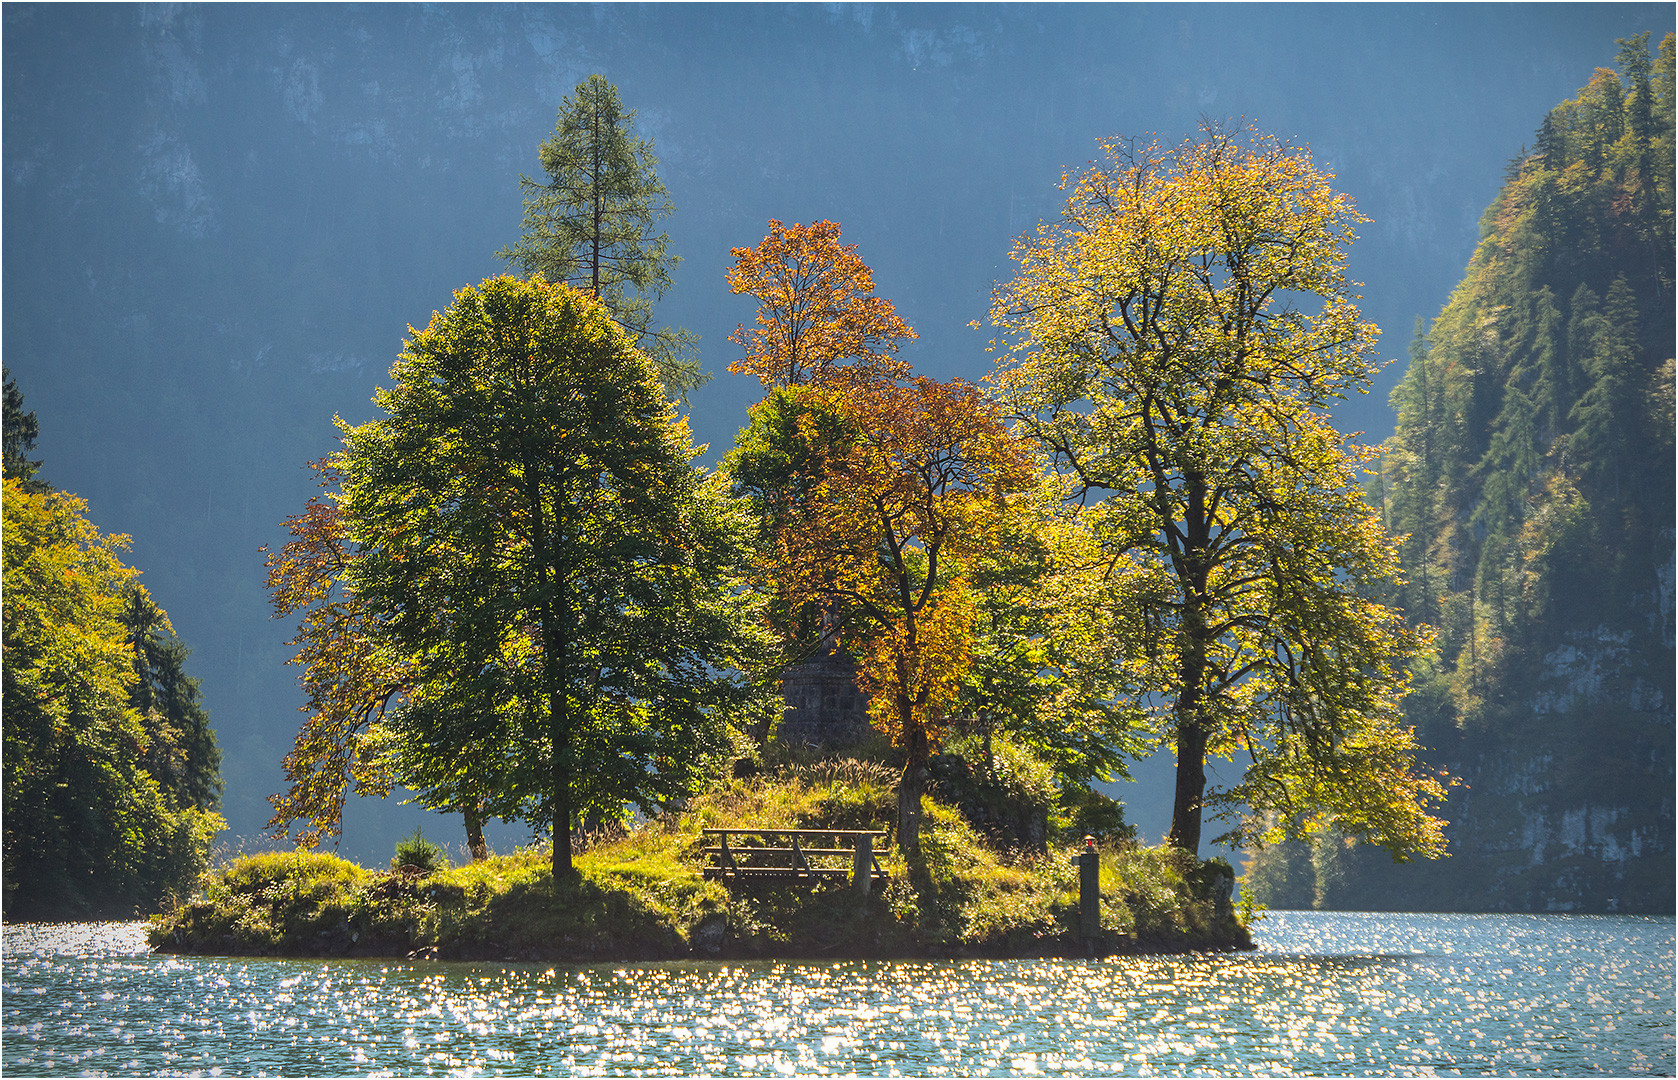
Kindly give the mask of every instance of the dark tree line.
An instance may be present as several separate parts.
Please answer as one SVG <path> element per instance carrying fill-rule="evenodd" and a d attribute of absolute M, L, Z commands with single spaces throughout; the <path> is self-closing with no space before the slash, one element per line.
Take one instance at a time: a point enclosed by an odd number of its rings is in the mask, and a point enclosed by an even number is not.
<path fill-rule="evenodd" d="M 226 824 L 220 817 L 220 752 L 195 680 L 185 672 L 188 652 L 165 615 L 118 557 L 127 537 L 101 534 L 85 517 L 85 502 L 54 490 L 36 476 L 41 462 L 30 459 L 40 427 L 12 379 L 5 381 L 4 634 L 4 914 L 7 919 L 121 915 L 157 908 L 170 897 L 190 890 L 204 867 L 211 838 Z"/>

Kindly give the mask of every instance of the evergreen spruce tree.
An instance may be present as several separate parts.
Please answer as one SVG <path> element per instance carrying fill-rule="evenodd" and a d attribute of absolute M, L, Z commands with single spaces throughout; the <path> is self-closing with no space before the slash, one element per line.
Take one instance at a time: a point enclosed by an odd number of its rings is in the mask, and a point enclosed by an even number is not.
<path fill-rule="evenodd" d="M 671 284 L 670 273 L 680 260 L 668 250 L 668 233 L 655 230 L 656 223 L 674 211 L 669 195 L 658 176 L 651 141 L 634 135 L 635 112 L 623 109 L 616 87 L 599 74 L 592 74 L 562 101 L 554 134 L 540 145 L 540 161 L 549 178 L 544 182 L 521 175 L 525 198 L 522 236 L 497 254 L 525 272 L 574 286 L 596 296 L 654 364 L 667 391 L 681 398 L 706 380 L 692 354 L 698 337 L 686 329 L 657 327 L 652 308 Z"/>
<path fill-rule="evenodd" d="M 17 480 L 27 492 L 40 493 L 50 489 L 48 485 L 34 477 L 42 462 L 27 458 L 27 454 L 34 449 L 39 433 L 38 422 L 34 411 L 23 411 L 23 395 L 8 372 L 4 377 L 3 459 L 1 464 L 5 477 Z"/>
<path fill-rule="evenodd" d="M 198 680 L 185 674 L 185 662 L 190 650 L 176 635 L 166 615 L 141 585 L 129 584 L 122 620 L 133 657 L 135 680 L 130 691 L 130 703 L 142 716 L 148 739 L 144 765 L 175 809 L 191 808 L 210 811 L 219 809 L 223 785 L 220 776 L 221 753 L 201 700 Z"/>

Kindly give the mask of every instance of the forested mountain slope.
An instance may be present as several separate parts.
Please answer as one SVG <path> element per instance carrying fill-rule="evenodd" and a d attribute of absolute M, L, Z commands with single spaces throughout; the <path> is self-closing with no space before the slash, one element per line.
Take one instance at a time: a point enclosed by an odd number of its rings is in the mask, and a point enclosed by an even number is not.
<path fill-rule="evenodd" d="M 1552 109 L 1482 220 L 1482 238 L 1463 280 L 1424 336 L 1419 325 L 1408 372 L 1392 395 L 1399 419 L 1372 490 L 1402 548 L 1407 582 L 1398 598 L 1411 619 L 1438 628 L 1435 652 L 1417 675 L 1409 713 L 1433 762 L 1462 779 L 1445 810 L 1452 856 L 1436 863 L 1394 866 L 1383 853 L 1353 849 L 1336 840 L 1264 851 L 1249 867 L 1249 885 L 1271 906 L 1469 910 L 1672 911 L 1674 902 L 1674 417 L 1673 36 L 1651 57 L 1645 35 L 1621 43 L 1617 72 L 1598 68 L 1578 96 Z"/>

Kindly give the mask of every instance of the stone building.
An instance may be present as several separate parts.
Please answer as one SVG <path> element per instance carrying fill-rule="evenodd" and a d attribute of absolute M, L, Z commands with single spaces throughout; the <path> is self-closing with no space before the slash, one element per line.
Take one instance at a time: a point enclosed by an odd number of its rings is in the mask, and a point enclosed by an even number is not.
<path fill-rule="evenodd" d="M 777 737 L 780 742 L 825 750 L 835 750 L 854 745 L 870 737 L 872 729 L 866 709 L 866 699 L 857 686 L 857 667 L 850 654 L 836 648 L 824 654 L 819 654 L 788 670 L 784 678 L 782 691 L 784 710 Z"/>

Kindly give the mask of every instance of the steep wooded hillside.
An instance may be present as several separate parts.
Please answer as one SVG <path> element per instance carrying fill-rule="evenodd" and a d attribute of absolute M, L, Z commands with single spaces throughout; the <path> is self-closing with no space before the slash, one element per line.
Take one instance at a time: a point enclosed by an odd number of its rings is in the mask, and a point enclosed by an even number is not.
<path fill-rule="evenodd" d="M 0 609 L 0 728 L 3 732 L 0 867 L 0 915 L 5 921 L 123 916 L 159 909 L 165 902 L 196 888 L 213 836 L 227 824 L 219 814 L 221 754 L 195 679 L 186 674 L 187 648 L 132 569 L 118 559 L 129 538 L 101 533 L 86 517 L 86 501 L 56 490 L 36 475 L 41 462 L 30 458 L 40 426 L 9 375 L 4 382 L 3 523 L 3 599 Z"/>
<path fill-rule="evenodd" d="M 1433 761 L 1463 780 L 1445 810 L 1452 856 L 1437 863 L 1395 866 L 1380 853 L 1352 849 L 1337 840 L 1264 852 L 1249 868 L 1249 884 L 1273 907 L 1672 911 L 1674 899 L 1674 421 L 1673 36 L 1652 57 L 1643 35 L 1621 42 L 1617 71 L 1597 69 L 1580 93 L 1545 116 L 1533 148 L 1511 161 L 1504 186 L 1482 219 L 1482 238 L 1462 281 L 1425 335 L 1419 324 L 1408 371 L 1392 396 L 1399 420 L 1372 490 L 1394 535 L 1405 535 L 1402 604 L 1412 620 L 1438 628 L 1434 655 L 1418 671 L 1409 713 Z"/>

